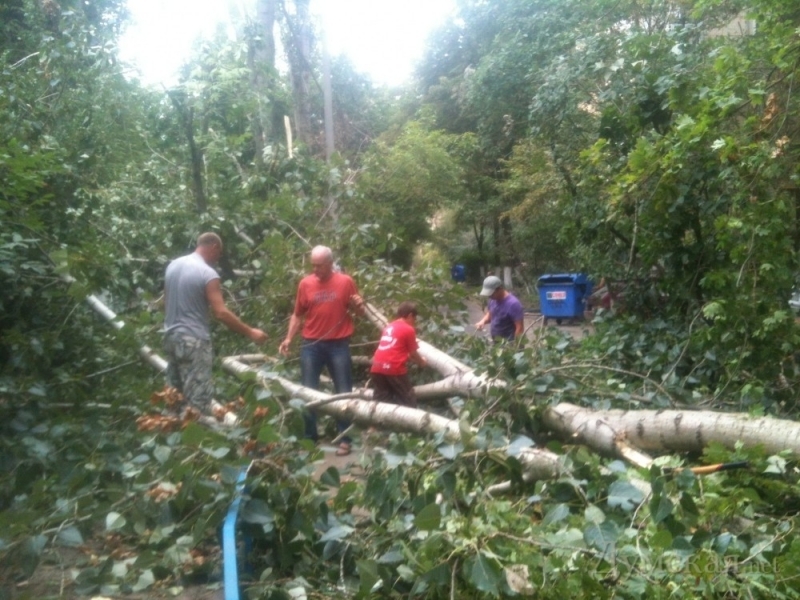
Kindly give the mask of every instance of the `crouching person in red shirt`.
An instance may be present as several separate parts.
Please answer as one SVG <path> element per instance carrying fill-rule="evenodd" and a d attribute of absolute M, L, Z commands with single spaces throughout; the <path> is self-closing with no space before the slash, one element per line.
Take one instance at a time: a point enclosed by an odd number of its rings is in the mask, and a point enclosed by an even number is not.
<path fill-rule="evenodd" d="M 407 364 L 409 360 L 424 368 L 428 362 L 419 355 L 416 335 L 414 327 L 418 313 L 416 304 L 406 300 L 400 304 L 397 310 L 397 319 L 386 326 L 382 331 L 379 345 L 372 360 L 371 375 L 374 388 L 374 401 L 388 402 L 416 408 L 417 402 L 413 387 L 408 376 Z"/>

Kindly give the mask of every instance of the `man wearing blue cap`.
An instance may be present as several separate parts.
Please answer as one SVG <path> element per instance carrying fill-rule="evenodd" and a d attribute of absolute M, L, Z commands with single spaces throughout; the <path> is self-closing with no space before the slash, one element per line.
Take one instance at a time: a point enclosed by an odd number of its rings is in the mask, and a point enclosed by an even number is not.
<path fill-rule="evenodd" d="M 489 298 L 487 310 L 482 319 L 475 324 L 476 330 L 482 330 L 486 324 L 490 322 L 490 334 L 494 340 L 503 339 L 512 341 L 524 332 L 524 310 L 519 300 L 504 288 L 501 280 L 495 276 L 488 276 L 484 281 L 480 295 Z"/>

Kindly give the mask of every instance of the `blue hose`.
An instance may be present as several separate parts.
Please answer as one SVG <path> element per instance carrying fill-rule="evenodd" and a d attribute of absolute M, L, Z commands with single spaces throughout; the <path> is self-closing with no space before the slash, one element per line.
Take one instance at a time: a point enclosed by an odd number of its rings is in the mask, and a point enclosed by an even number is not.
<path fill-rule="evenodd" d="M 240 600 L 240 589 L 237 557 L 236 528 L 247 475 L 249 468 L 242 468 L 237 479 L 235 495 L 234 499 L 230 506 L 224 521 L 222 532 L 223 540 L 223 559 L 224 593 L 224 600 Z"/>

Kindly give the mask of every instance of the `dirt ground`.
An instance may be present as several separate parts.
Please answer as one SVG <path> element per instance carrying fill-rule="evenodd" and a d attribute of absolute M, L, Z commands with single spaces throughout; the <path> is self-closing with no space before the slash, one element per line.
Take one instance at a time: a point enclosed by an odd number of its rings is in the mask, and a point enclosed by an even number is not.
<path fill-rule="evenodd" d="M 552 319 L 548 320 L 547 327 L 552 327 L 570 334 L 576 339 L 581 339 L 592 332 L 594 328 L 591 323 L 592 313 L 585 313 L 583 320 L 573 319 L 566 319 L 559 325 Z M 488 328 L 480 332 L 475 329 L 474 324 L 481 319 L 484 313 L 484 309 L 478 300 L 472 300 L 467 305 L 469 321 L 465 326 L 467 334 L 482 336 L 489 338 Z M 541 329 L 545 327 L 543 314 L 535 312 L 526 312 L 524 325 L 527 338 L 532 341 L 541 334 Z"/>

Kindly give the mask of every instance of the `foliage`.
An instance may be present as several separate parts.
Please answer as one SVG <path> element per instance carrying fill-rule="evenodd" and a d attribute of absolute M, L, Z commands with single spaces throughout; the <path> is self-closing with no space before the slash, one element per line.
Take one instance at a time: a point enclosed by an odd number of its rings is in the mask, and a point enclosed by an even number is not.
<path fill-rule="evenodd" d="M 692 27 L 667 33 L 659 60 L 670 64 L 620 58 L 625 63 L 619 70 L 627 85 L 644 75 L 639 91 L 640 98 L 651 84 L 662 97 L 659 113 L 650 112 L 647 120 L 613 126 L 617 136 L 627 131 L 630 139 L 602 138 L 584 153 L 583 204 L 568 207 L 572 234 L 587 242 L 578 249 L 585 258 L 600 253 L 602 266 L 618 271 L 611 277 L 626 279 L 660 301 L 656 304 L 631 305 L 631 309 L 646 319 L 656 313 L 689 326 L 688 360 L 700 363 L 703 355 L 714 354 L 720 367 L 714 376 L 722 387 L 741 387 L 753 374 L 772 387 L 796 337 L 785 303 L 795 267 L 793 238 L 794 202 L 784 189 L 793 169 L 776 143 L 782 132 L 767 133 L 774 119 L 761 113 L 770 79 L 765 63 L 773 62 L 761 39 L 697 38 Z M 634 53 L 644 40 L 632 35 L 629 43 Z"/>
<path fill-rule="evenodd" d="M 0 453 L 0 581 L 22 582 L 57 549 L 89 547 L 96 558 L 76 566 L 75 593 L 157 593 L 156 588 L 218 578 L 218 528 L 241 468 L 253 461 L 242 526 L 253 541 L 251 596 L 267 598 L 320 594 L 332 597 L 693 597 L 706 596 L 795 597 L 797 471 L 793 456 L 766 456 L 758 449 L 709 448 L 703 457 L 661 457 L 652 472 L 641 472 L 542 435 L 540 405 L 563 400 L 596 408 L 701 404 L 795 416 L 797 330 L 784 302 L 795 279 L 797 179 L 797 9 L 792 2 L 748 2 L 746 14 L 756 20 L 755 35 L 726 37 L 717 32 L 742 6 L 728 2 L 461 1 L 459 16 L 435 36 L 419 70 L 419 95 L 392 100 L 341 60 L 333 64 L 341 154 L 326 164 L 312 154 L 314 144 L 287 149 L 282 117 L 295 111 L 291 82 L 264 64 L 265 87 L 254 84 L 251 38 L 209 40 L 200 44 L 180 86 L 163 95 L 125 80 L 113 48 L 124 14 L 116 0 L 53 3 L 15 0 L 0 8 L 3 69 L 0 78 Z M 354 481 L 334 470 L 312 477 L 319 452 L 300 440 L 301 412 L 283 393 L 217 377 L 219 399 L 242 398 L 243 426 L 222 433 L 191 425 L 181 431 L 137 430 L 135 420 L 152 412 L 147 399 L 162 381 L 131 359 L 142 342 L 159 348 L 161 278 L 168 260 L 187 251 L 202 230 L 219 230 L 227 245 L 221 270 L 227 303 L 280 340 L 311 244 L 330 244 L 367 299 L 388 312 L 402 299 L 421 305 L 420 336 L 509 386 L 482 401 L 465 398 L 461 421 L 478 429 L 455 444 L 391 434 Z M 528 346 L 489 346 L 464 334 L 465 296 L 449 283 L 448 262 L 467 257 L 477 266 L 528 263 L 528 275 L 576 267 L 623 282 L 618 314 L 600 314 L 594 335 L 581 344 L 546 329 Z M 552 482 L 523 483 L 518 452 L 535 443 L 563 454 L 564 477 Z M 88 293 L 98 293 L 128 324 L 117 334 L 82 305 Z M 750 468 L 703 477 L 659 468 L 743 459 Z M 213 332 L 218 355 L 240 353 L 247 345 L 226 330 Z M 362 322 L 353 345 L 369 355 L 375 333 Z M 318 129 L 320 98 L 307 96 L 309 124 Z M 487 492 L 502 480 L 513 484 L 506 497 Z M 290 359 L 272 368 L 291 377 L 298 365 Z"/>
<path fill-rule="evenodd" d="M 540 274 L 564 271 L 579 271 L 563 258 L 575 244 L 574 240 L 559 240 L 560 221 L 563 215 L 560 207 L 564 200 L 565 192 L 560 184 L 561 180 L 550 156 L 534 143 L 526 142 L 515 145 L 508 160 L 504 163 L 508 176 L 499 186 L 506 206 L 511 206 L 503 216 L 516 223 L 526 223 L 526 227 L 514 227 L 512 237 L 515 253 L 526 266 L 526 271 L 532 279 Z"/>
<path fill-rule="evenodd" d="M 376 223 L 386 232 L 387 239 L 395 241 L 391 247 L 381 243 L 374 251 L 374 255 L 390 260 L 406 267 L 410 266 L 414 245 L 429 238 L 438 211 L 450 204 L 455 204 L 460 196 L 461 166 L 448 151 L 457 141 L 442 132 L 432 131 L 421 122 L 409 122 L 398 132 L 386 135 L 370 148 L 364 159 L 364 171 L 359 182 L 360 195 L 354 199 L 354 205 L 349 212 L 363 222 Z"/>
<path fill-rule="evenodd" d="M 536 413 L 530 390 L 542 394 L 559 387 L 565 399 L 578 400 L 588 388 L 564 386 L 560 377 L 543 384 L 547 368 L 530 369 L 531 350 L 500 349 L 492 354 L 501 373 L 507 375 L 514 364 L 516 390 L 488 399 L 494 409 L 469 402 L 461 418 L 467 423 L 479 416 L 485 425 L 455 445 L 436 438 L 424 441 L 394 434 L 382 439 L 387 451 L 375 453 L 365 465 L 364 478 L 346 479 L 332 467 L 320 477 L 321 488 L 300 500 L 296 487 L 303 485 L 303 474 L 289 479 L 287 492 L 266 484 L 253 488 L 247 530 L 257 551 L 251 557 L 255 580 L 250 585 L 250 597 L 269 598 L 317 591 L 335 597 L 514 597 L 518 595 L 639 598 L 749 593 L 753 597 L 796 597 L 792 579 L 798 551 L 795 542 L 796 474 L 785 456 L 766 456 L 757 449 L 709 447 L 703 460 L 711 463 L 748 460 L 749 468 L 701 478 L 682 468 L 680 459 L 664 457 L 647 473 L 577 448 L 550 442 L 549 447 L 563 453 L 564 478 L 523 485 L 517 454 L 540 435 L 519 429 L 519 421 L 505 418 L 514 403 Z M 550 362 L 576 351 L 555 337 L 540 346 L 541 360 Z M 488 494 L 487 487 L 503 479 L 514 483 L 507 497 Z M 592 390 L 601 387 L 595 378 Z"/>
<path fill-rule="evenodd" d="M 4 332 L 0 346 L 3 369 L 0 386 L 4 393 L 12 394 L 32 387 L 45 394 L 48 379 L 68 381 L 86 364 L 86 351 L 96 345 L 84 325 L 69 319 L 75 302 L 54 266 L 61 261 L 54 255 L 67 251 L 76 275 L 81 275 L 96 290 L 106 263 L 108 244 L 102 230 L 87 228 L 87 217 L 100 206 L 98 191 L 117 176 L 117 168 L 142 149 L 138 139 L 121 134 L 130 121 L 136 119 L 139 91 L 124 80 L 114 58 L 112 43 L 120 24 L 120 5 L 111 1 L 103 3 L 48 3 L 20 2 L 8 7 L 9 18 L 3 20 L 3 69 L 0 78 L 0 207 L 2 222 L 0 229 L 0 326 Z M 81 292 L 73 288 L 72 293 L 79 298 Z"/>
<path fill-rule="evenodd" d="M 625 287 L 625 311 L 638 319 L 626 326 L 649 336 L 648 321 L 658 314 L 685 340 L 685 359 L 696 365 L 713 353 L 717 367 L 705 384 L 716 391 L 752 388 L 778 390 L 790 364 L 796 335 L 786 303 L 796 272 L 796 149 L 789 143 L 797 126 L 797 100 L 790 90 L 796 74 L 796 11 L 783 5 L 755 2 L 745 4 L 708 2 L 461 2 L 458 20 L 445 26 L 434 40 L 430 55 L 420 66 L 420 81 L 425 85 L 424 110 L 433 110 L 437 126 L 460 135 L 474 135 L 481 152 L 476 162 L 465 161 L 465 173 L 486 177 L 485 194 L 469 195 L 461 207 L 478 222 L 489 223 L 496 263 L 535 264 L 538 272 L 581 269 Z M 476 246 L 480 253 L 484 238 L 476 234 Z M 638 370 L 635 359 L 626 366 Z"/>

